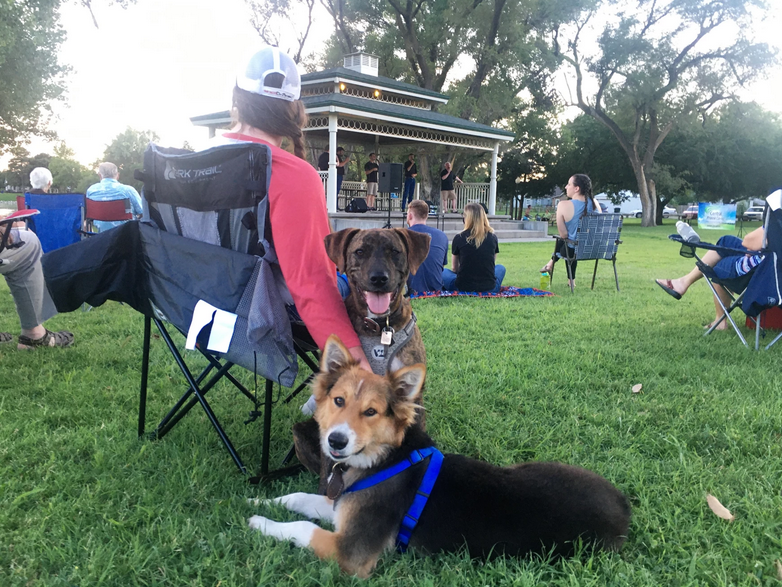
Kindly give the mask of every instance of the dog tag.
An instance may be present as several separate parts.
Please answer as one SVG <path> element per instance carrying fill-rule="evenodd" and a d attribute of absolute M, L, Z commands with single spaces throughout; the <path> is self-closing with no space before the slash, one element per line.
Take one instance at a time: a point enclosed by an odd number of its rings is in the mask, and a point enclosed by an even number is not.
<path fill-rule="evenodd" d="M 390 327 L 386 327 L 382 329 L 381 338 L 381 344 L 387 346 L 392 345 L 393 339 L 394 329 Z"/>
<path fill-rule="evenodd" d="M 339 464 L 335 464 L 332 470 L 332 473 L 327 485 L 326 496 L 333 501 L 339 498 L 344 488 L 343 471 Z"/>

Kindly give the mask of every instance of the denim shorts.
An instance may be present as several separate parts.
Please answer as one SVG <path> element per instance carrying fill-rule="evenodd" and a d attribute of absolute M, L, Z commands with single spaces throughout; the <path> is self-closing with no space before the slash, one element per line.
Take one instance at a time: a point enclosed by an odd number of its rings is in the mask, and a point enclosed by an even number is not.
<path fill-rule="evenodd" d="M 716 250 L 722 258 L 713 268 L 714 272 L 718 276 L 720 280 L 727 280 L 741 277 L 737 270 L 737 262 L 741 259 L 741 255 L 737 255 L 735 250 Z M 750 253 L 742 244 L 742 240 L 735 236 L 731 235 L 725 235 L 717 241 L 716 246 L 721 247 L 725 247 L 728 249 L 737 249 Z"/>

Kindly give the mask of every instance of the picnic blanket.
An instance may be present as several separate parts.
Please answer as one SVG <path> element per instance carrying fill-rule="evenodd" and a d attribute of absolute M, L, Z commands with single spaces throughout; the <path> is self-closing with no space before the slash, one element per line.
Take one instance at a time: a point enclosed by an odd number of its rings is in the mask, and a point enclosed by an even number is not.
<path fill-rule="evenodd" d="M 430 292 L 420 292 L 410 296 L 411 299 L 415 299 L 441 297 L 455 297 L 460 296 L 490 298 L 525 297 L 545 297 L 555 295 L 551 292 L 534 288 L 520 288 L 512 286 L 502 286 L 499 293 L 481 292 L 452 291 Z"/>

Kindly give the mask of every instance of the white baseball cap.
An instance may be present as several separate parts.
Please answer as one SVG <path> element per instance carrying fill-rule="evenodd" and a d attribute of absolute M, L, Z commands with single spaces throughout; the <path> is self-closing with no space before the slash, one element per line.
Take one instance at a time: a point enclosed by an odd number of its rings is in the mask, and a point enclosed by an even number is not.
<path fill-rule="evenodd" d="M 276 47 L 267 46 L 252 55 L 239 70 L 236 80 L 236 85 L 242 90 L 261 95 L 291 101 L 299 100 L 301 88 L 300 75 L 296 65 L 291 57 Z M 280 74 L 283 78 L 281 87 L 275 87 L 266 84 L 266 79 L 269 74 Z"/>

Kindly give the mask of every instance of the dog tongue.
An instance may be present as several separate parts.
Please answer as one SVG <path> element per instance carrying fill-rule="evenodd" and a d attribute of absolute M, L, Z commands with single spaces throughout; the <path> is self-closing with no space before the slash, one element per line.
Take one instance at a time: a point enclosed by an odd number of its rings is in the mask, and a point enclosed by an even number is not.
<path fill-rule="evenodd" d="M 365 298 L 370 311 L 374 314 L 381 315 L 387 312 L 390 305 L 393 293 L 385 293 L 365 292 Z"/>

